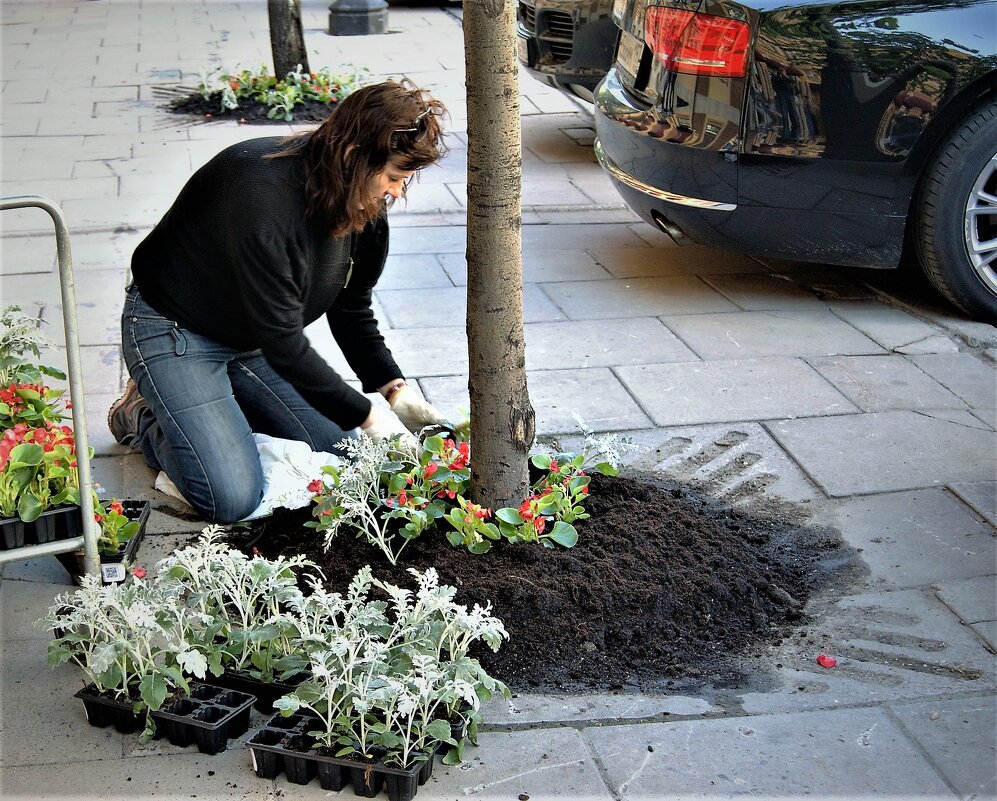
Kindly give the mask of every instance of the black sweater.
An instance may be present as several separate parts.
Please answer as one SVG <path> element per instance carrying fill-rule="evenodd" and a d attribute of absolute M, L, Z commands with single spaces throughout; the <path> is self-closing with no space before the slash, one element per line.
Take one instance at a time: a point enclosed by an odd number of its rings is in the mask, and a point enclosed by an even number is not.
<path fill-rule="evenodd" d="M 225 149 L 192 176 L 169 211 L 135 251 L 132 260 L 133 278 L 144 299 L 161 314 L 194 332 L 239 350 L 261 349 L 268 362 L 316 408 L 345 429 L 360 425 L 370 412 L 370 400 L 354 390 L 312 349 L 302 329 L 325 313 L 337 344 L 368 393 L 402 375 L 384 342 L 371 309 L 372 290 L 383 269 L 388 247 L 388 224 L 382 216 L 357 235 L 333 239 L 305 219 L 305 201 L 301 180 L 303 166 L 299 155 L 267 160 L 261 157 L 279 148 L 280 138 L 270 137 L 240 143 Z"/>

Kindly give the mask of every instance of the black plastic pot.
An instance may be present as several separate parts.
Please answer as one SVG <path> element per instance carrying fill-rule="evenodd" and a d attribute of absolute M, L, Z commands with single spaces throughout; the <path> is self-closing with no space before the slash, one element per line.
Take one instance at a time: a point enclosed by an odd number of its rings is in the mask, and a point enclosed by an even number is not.
<path fill-rule="evenodd" d="M 140 545 L 145 533 L 146 525 L 151 512 L 151 505 L 148 500 L 121 500 L 124 514 L 128 519 L 139 523 L 139 528 L 135 535 L 125 543 L 123 547 L 113 554 L 100 554 L 101 572 L 105 584 L 123 581 L 125 577 L 124 570 L 117 566 L 125 561 L 134 562 Z M 60 562 L 70 575 L 75 585 L 79 583 L 79 577 L 85 573 L 84 558 L 84 551 L 80 549 L 75 551 L 56 555 Z M 112 566 L 105 570 L 104 565 Z M 80 525 L 82 531 L 82 519 Z"/>
<path fill-rule="evenodd" d="M 25 532 L 26 524 L 17 517 L 0 519 L 0 549 L 9 550 L 21 547 L 25 545 Z"/>
<path fill-rule="evenodd" d="M 212 678 L 212 684 L 256 696 L 255 708 L 265 714 L 273 714 L 274 710 L 273 703 L 282 696 L 295 691 L 300 683 L 309 677 L 304 673 L 285 681 L 265 682 L 252 676 L 246 672 L 234 671 L 226 671 L 220 676 Z"/>
<path fill-rule="evenodd" d="M 202 753 L 214 754 L 226 749 L 228 740 L 243 735 L 248 729 L 250 711 L 255 699 L 251 695 L 208 684 L 193 684 L 189 697 L 178 699 L 162 709 L 151 713 L 157 728 L 156 737 L 165 737 L 178 746 L 196 744 Z"/>
<path fill-rule="evenodd" d="M 317 719 L 310 715 L 299 714 L 285 718 L 276 714 L 246 742 L 251 752 L 254 772 L 261 778 L 273 779 L 283 770 L 290 782 L 298 784 L 307 784 L 317 775 L 323 790 L 339 791 L 348 783 L 352 784 L 354 794 L 363 797 L 375 797 L 384 787 L 391 801 L 411 801 L 420 786 L 426 782 L 432 774 L 433 762 L 432 758 L 406 769 L 390 767 L 376 763 L 359 763 L 355 760 L 320 755 L 302 744 L 302 734 L 317 727 Z"/>
<path fill-rule="evenodd" d="M 80 506 L 73 505 L 54 508 L 44 511 L 32 524 L 32 533 L 27 535 L 25 539 L 41 544 L 59 540 L 68 539 L 81 535 L 83 526 Z"/>

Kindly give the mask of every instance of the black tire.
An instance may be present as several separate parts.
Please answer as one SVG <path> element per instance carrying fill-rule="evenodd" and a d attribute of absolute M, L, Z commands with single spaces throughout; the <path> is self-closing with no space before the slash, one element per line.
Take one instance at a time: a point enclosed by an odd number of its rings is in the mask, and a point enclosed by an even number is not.
<path fill-rule="evenodd" d="M 971 235 L 997 246 L 997 202 L 981 200 L 976 194 L 977 184 L 982 183 L 989 197 L 997 197 L 997 103 L 991 100 L 975 109 L 939 148 L 927 170 L 916 208 L 914 239 L 921 267 L 935 288 L 951 303 L 977 320 L 997 325 L 997 249 L 985 253 L 973 252 L 967 241 Z M 972 224 L 968 223 L 971 203 L 978 209 L 972 216 Z"/>

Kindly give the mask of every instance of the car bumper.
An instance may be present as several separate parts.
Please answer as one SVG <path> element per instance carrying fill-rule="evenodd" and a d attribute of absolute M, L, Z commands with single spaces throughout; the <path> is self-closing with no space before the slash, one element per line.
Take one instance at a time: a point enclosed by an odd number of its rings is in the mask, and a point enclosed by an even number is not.
<path fill-rule="evenodd" d="M 899 261 L 904 239 L 905 213 L 890 213 L 882 207 L 853 211 L 827 207 L 827 192 L 807 208 L 808 170 L 817 173 L 827 166 L 796 160 L 753 157 L 701 147 L 683 138 L 684 132 L 666 129 L 648 108 L 639 106 L 624 90 L 612 69 L 597 88 L 595 96 L 596 152 L 599 162 L 629 206 L 644 219 L 679 242 L 684 241 L 761 256 L 807 260 L 821 263 L 874 267 L 895 267 Z"/>

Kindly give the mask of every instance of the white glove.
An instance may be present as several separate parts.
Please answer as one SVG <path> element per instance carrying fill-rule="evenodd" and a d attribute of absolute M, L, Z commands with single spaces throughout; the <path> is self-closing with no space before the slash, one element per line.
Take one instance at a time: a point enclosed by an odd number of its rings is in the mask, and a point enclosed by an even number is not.
<path fill-rule="evenodd" d="M 362 432 L 376 442 L 382 441 L 397 436 L 399 440 L 399 445 L 401 449 L 417 452 L 418 442 L 414 436 L 393 415 L 382 413 L 372 407 L 371 414 L 374 420 L 368 425 L 361 428 Z"/>
<path fill-rule="evenodd" d="M 390 407 L 409 431 L 416 434 L 428 426 L 444 425 L 446 421 L 438 410 L 422 399 L 406 384 L 391 394 L 389 403 Z"/>

